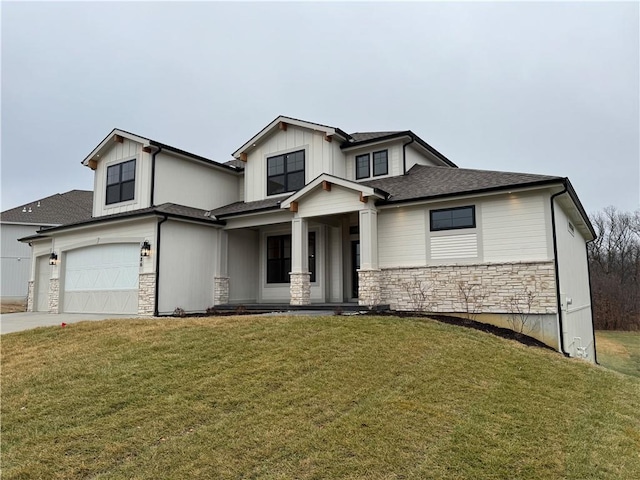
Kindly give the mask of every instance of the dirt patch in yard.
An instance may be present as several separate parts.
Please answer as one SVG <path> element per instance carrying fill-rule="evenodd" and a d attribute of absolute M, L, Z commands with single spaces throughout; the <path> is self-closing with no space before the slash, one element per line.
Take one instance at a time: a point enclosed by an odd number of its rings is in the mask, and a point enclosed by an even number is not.
<path fill-rule="evenodd" d="M 5 314 L 21 312 L 25 312 L 26 310 L 26 305 L 23 303 L 18 303 L 15 302 L 11 303 L 2 303 L 0 306 L 0 312 L 1 314 Z"/>

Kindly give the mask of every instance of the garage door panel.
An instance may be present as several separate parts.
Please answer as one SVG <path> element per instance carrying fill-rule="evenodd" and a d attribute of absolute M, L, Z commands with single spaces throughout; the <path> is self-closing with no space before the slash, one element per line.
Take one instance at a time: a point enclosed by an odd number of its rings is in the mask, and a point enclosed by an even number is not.
<path fill-rule="evenodd" d="M 94 246 L 67 252 L 64 288 L 64 311 L 68 312 L 89 313 L 137 313 L 138 307 L 139 253 L 139 244 L 109 244 Z"/>

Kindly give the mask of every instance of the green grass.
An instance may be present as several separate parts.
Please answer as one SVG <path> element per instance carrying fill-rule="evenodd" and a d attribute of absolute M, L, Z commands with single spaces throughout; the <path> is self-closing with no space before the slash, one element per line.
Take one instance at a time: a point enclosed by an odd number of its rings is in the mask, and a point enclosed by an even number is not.
<path fill-rule="evenodd" d="M 426 320 L 368 317 L 236 317 L 90 322 L 2 335 L 2 479 L 172 479 L 201 478 L 224 479 L 407 479 L 411 478 L 492 479 L 640 479 L 640 380 L 541 349 L 528 347 L 480 332 Z"/>
<path fill-rule="evenodd" d="M 596 341 L 598 362 L 602 365 L 606 367 L 628 375 L 632 375 L 640 378 L 640 332 L 620 331 L 596 331 Z"/>

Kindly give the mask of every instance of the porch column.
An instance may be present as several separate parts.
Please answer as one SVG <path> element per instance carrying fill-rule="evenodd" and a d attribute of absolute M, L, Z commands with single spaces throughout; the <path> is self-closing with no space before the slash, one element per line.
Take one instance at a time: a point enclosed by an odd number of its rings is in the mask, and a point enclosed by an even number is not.
<path fill-rule="evenodd" d="M 381 298 L 381 286 L 380 281 L 381 273 L 378 267 L 377 222 L 377 211 L 374 206 L 368 203 L 366 208 L 359 211 L 360 253 L 360 268 L 358 271 L 358 304 L 372 308 L 382 303 Z"/>
<path fill-rule="evenodd" d="M 310 298 L 310 274 L 308 266 L 308 224 L 306 219 L 300 218 L 296 212 L 292 221 L 291 263 L 290 282 L 290 305 L 307 305 L 311 303 Z"/>
<path fill-rule="evenodd" d="M 229 303 L 229 287 L 228 264 L 228 235 L 227 231 L 220 229 L 218 237 L 218 249 L 216 261 L 216 271 L 214 279 L 213 305 L 224 305 Z"/>

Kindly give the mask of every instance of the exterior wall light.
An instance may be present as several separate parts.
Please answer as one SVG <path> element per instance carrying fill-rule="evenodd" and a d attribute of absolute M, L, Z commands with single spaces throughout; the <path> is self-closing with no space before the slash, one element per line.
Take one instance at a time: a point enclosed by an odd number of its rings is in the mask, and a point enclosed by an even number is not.
<path fill-rule="evenodd" d="M 143 257 L 147 257 L 150 255 L 150 251 L 151 247 L 148 241 L 145 240 L 142 244 L 141 247 L 141 256 Z"/>
<path fill-rule="evenodd" d="M 50 255 L 49 260 L 49 264 L 53 266 L 54 265 L 56 265 L 58 258 L 57 254 L 54 252 L 53 251 Z"/>

